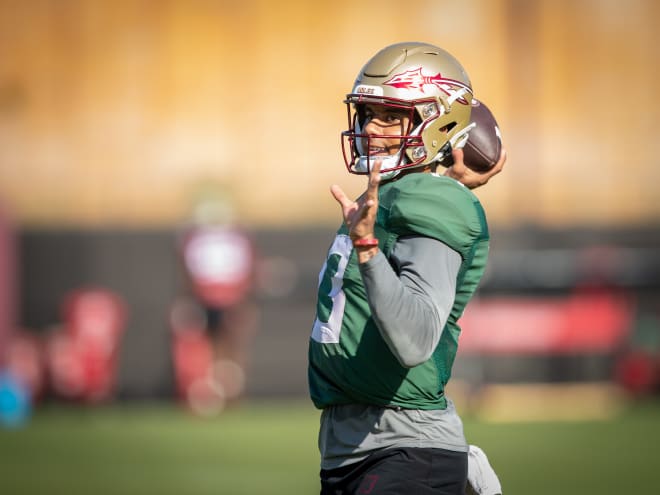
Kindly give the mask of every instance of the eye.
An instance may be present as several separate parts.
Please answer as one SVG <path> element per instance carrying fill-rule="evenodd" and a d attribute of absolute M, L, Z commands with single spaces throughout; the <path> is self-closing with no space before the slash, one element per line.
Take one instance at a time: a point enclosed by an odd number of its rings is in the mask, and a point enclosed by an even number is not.
<path fill-rule="evenodd" d="M 400 113 L 394 112 L 388 112 L 384 117 L 384 121 L 388 123 L 389 124 L 397 124 L 400 122 L 402 117 Z"/>

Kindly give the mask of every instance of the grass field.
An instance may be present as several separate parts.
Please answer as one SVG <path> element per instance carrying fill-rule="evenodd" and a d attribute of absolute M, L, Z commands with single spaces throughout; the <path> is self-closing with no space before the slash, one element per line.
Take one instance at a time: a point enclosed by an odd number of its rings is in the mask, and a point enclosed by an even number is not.
<path fill-rule="evenodd" d="M 318 494 L 316 435 L 319 414 L 306 402 L 250 402 L 210 420 L 195 418 L 172 405 L 124 406 L 96 409 L 50 406 L 39 409 L 28 424 L 20 429 L 0 430 L 0 495 L 75 494 L 193 495 L 216 494 L 241 495 Z M 466 432 L 470 441 L 484 447 L 500 476 L 506 494 L 545 495 L 658 493 L 660 485 L 660 401 L 636 404 L 614 419 L 594 422 L 490 423 L 464 417 Z"/>

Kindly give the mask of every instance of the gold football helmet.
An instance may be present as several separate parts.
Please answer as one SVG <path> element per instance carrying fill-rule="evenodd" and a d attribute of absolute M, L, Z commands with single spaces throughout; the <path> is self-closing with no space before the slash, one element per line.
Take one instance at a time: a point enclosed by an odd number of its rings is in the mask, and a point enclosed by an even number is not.
<path fill-rule="evenodd" d="M 469 128 L 473 93 L 469 77 L 461 65 L 451 54 L 440 48 L 426 43 L 406 42 L 385 47 L 369 60 L 359 72 L 351 93 L 346 96 L 349 129 L 342 133 L 342 147 L 345 163 L 350 173 L 368 174 L 375 161 L 374 153 L 370 153 L 370 139 L 387 137 L 366 134 L 364 130 L 366 115 L 364 108 L 367 104 L 384 106 L 408 111 L 408 127 L 401 136 L 401 147 L 397 153 L 381 159 L 381 172 L 384 178 L 394 177 L 401 169 L 421 166 L 441 160 L 450 154 L 452 147 L 460 147 L 465 142 Z"/>

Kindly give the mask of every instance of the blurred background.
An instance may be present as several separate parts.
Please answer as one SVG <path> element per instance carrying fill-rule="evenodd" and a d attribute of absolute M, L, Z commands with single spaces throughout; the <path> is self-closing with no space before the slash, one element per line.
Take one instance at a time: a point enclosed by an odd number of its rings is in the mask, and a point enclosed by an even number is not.
<path fill-rule="evenodd" d="M 479 422 L 580 421 L 615 420 L 631 402 L 657 397 L 660 385 L 660 203 L 657 197 L 660 111 L 659 4 L 652 0 L 522 0 L 313 2 L 301 0 L 0 0 L 0 393 L 4 425 L 18 426 L 57 403 L 75 407 L 144 403 L 180 404 L 197 415 L 214 417 L 239 400 L 306 400 L 307 341 L 314 313 L 317 274 L 341 216 L 328 188 L 335 182 L 355 196 L 365 187 L 363 178 L 346 174 L 338 137 L 347 124 L 343 100 L 361 66 L 379 49 L 394 42 L 416 40 L 439 45 L 457 57 L 470 75 L 476 97 L 487 103 L 499 121 L 508 155 L 505 171 L 476 192 L 487 210 L 493 238 L 488 270 L 476 299 L 463 317 L 463 333 L 452 391 L 463 413 Z M 489 447 L 496 452 L 500 443 L 491 438 Z"/>

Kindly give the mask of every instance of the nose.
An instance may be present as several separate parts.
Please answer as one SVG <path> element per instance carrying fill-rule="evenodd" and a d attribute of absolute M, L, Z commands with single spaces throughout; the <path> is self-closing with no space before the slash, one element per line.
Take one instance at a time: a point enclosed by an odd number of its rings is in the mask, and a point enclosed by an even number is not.
<path fill-rule="evenodd" d="M 373 118 L 368 120 L 364 126 L 364 132 L 369 135 L 378 135 L 383 134 L 383 127 L 377 119 L 373 119 Z"/>

